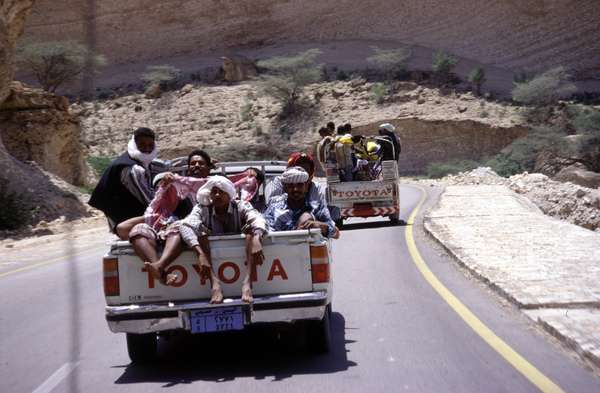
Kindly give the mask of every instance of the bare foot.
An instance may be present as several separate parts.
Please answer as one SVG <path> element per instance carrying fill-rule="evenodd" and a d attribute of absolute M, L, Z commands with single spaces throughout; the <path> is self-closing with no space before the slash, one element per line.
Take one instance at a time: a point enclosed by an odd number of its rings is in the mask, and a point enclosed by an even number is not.
<path fill-rule="evenodd" d="M 222 289 L 219 287 L 218 287 L 211 289 L 212 295 L 210 302 L 212 304 L 219 304 L 223 302 L 223 296 Z"/>
<path fill-rule="evenodd" d="M 177 281 L 178 275 L 174 273 L 170 273 L 172 274 L 167 274 L 165 278 L 164 276 L 164 284 L 168 286 L 171 285 Z"/>
<path fill-rule="evenodd" d="M 151 272 L 152 276 L 156 279 L 161 283 L 165 285 L 171 285 L 176 282 L 178 277 L 176 273 L 167 274 L 163 269 L 157 262 L 153 263 L 148 262 L 144 262 L 146 269 Z"/>
<path fill-rule="evenodd" d="M 242 286 L 242 295 L 241 300 L 244 302 L 248 303 L 252 303 L 253 302 L 253 298 L 252 291 L 250 283 L 244 283 Z"/>
<path fill-rule="evenodd" d="M 144 264 L 146 268 L 152 275 L 155 279 L 160 280 L 161 280 L 163 273 L 163 271 L 158 262 L 152 263 L 148 262 L 144 262 Z"/>

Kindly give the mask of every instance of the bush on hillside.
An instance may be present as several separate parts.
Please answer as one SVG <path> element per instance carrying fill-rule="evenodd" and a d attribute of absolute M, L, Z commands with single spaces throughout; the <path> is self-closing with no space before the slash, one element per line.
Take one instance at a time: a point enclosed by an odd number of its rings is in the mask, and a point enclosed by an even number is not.
<path fill-rule="evenodd" d="M 0 177 L 0 230 L 11 230 L 18 229 L 28 223 L 29 216 L 27 206 L 26 208 L 27 203 L 24 195 L 11 192 L 8 189 L 8 180 Z"/>
<path fill-rule="evenodd" d="M 563 67 L 557 67 L 536 76 L 530 80 L 520 83 L 516 83 L 512 91 L 512 97 L 514 101 L 523 104 L 538 107 L 551 105 L 560 99 L 569 97 L 577 91 L 576 86 L 568 81 L 569 75 Z"/>
<path fill-rule="evenodd" d="M 178 80 L 181 76 L 181 71 L 177 68 L 173 66 L 167 65 L 155 65 L 146 67 L 146 72 L 141 75 L 141 80 L 145 83 L 147 87 L 153 86 L 157 86 L 163 89 L 173 88 Z"/>
<path fill-rule="evenodd" d="M 248 98 L 247 97 L 244 103 L 240 109 L 240 116 L 241 120 L 245 122 L 248 121 L 252 121 L 254 118 L 253 109 L 253 105 L 252 101 Z"/>
<path fill-rule="evenodd" d="M 87 159 L 88 164 L 93 168 L 97 176 L 101 176 L 106 168 L 109 166 L 113 159 L 113 158 L 106 156 L 88 156 Z"/>
<path fill-rule="evenodd" d="M 481 95 L 481 88 L 483 84 L 486 80 L 485 76 L 485 72 L 482 67 L 477 67 L 470 72 L 467 79 L 471 84 L 473 93 L 478 96 Z"/>
<path fill-rule="evenodd" d="M 303 95 L 304 87 L 312 83 L 315 83 L 321 80 L 321 67 L 316 64 L 316 59 L 321 52 L 319 49 L 310 49 L 295 56 L 281 57 L 276 57 L 258 62 L 258 67 L 268 70 L 268 74 L 261 77 L 260 85 L 260 89 L 263 93 L 272 97 L 282 104 L 281 117 L 285 117 L 294 113 L 300 108 L 299 104 Z"/>
<path fill-rule="evenodd" d="M 458 61 L 458 59 L 449 54 L 442 51 L 438 51 L 434 53 L 432 65 L 432 69 L 436 82 L 441 85 L 445 85 L 449 83 L 452 79 L 452 73 Z"/>
<path fill-rule="evenodd" d="M 490 167 L 497 173 L 502 176 L 508 176 L 526 171 L 531 172 L 534 168 L 537 156 L 542 152 L 551 152 L 559 156 L 567 156 L 573 153 L 572 147 L 565 142 L 566 131 L 555 128 L 546 126 L 532 127 L 532 129 L 527 136 L 516 140 L 504 149 L 497 155 L 491 158 L 485 165 Z"/>
<path fill-rule="evenodd" d="M 596 151 L 600 149 L 600 111 L 592 110 L 580 110 L 573 120 L 573 126 L 578 134 L 582 135 L 578 140 L 577 149 L 580 154 L 587 154 L 596 150 Z"/>
<path fill-rule="evenodd" d="M 55 92 L 58 87 L 71 82 L 79 78 L 84 71 L 89 68 L 91 72 L 95 72 L 98 68 L 106 65 L 106 60 L 104 56 L 93 53 L 88 47 L 74 41 L 63 41 L 61 42 L 52 42 L 29 44 L 20 49 L 17 54 L 18 60 L 23 66 L 31 71 L 43 89 L 49 92 Z"/>
<path fill-rule="evenodd" d="M 480 165 L 476 162 L 471 160 L 455 160 L 448 162 L 444 163 L 436 162 L 429 164 L 427 168 L 427 174 L 429 178 L 442 178 L 448 175 L 455 174 L 472 170 L 478 167 Z"/>
<path fill-rule="evenodd" d="M 376 83 L 371 86 L 370 90 L 373 101 L 377 104 L 383 104 L 388 93 L 388 89 L 386 85 L 383 83 Z"/>
<path fill-rule="evenodd" d="M 406 75 L 408 62 L 411 56 L 411 51 L 406 48 L 402 48 L 385 50 L 377 47 L 372 47 L 375 54 L 367 58 L 366 61 L 382 72 L 386 80 L 399 79 Z"/>

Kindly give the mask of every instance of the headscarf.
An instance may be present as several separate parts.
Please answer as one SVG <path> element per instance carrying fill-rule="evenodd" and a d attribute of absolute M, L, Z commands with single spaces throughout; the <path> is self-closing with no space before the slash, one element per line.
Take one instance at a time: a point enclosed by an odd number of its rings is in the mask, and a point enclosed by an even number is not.
<path fill-rule="evenodd" d="M 157 156 L 157 150 L 156 145 L 151 153 L 144 153 L 139 150 L 135 141 L 135 137 L 133 135 L 131 139 L 128 143 L 127 150 L 130 157 L 135 160 L 140 161 L 147 170 L 150 164 Z"/>
<path fill-rule="evenodd" d="M 299 167 L 291 167 L 286 169 L 283 173 L 281 177 L 281 182 L 284 184 L 288 184 L 305 183 L 309 178 L 308 174 L 303 168 Z"/>
<path fill-rule="evenodd" d="M 216 187 L 223 191 L 227 193 L 232 201 L 236 198 L 237 194 L 234 184 L 227 178 L 219 175 L 208 177 L 208 181 L 198 190 L 197 196 L 197 200 L 200 205 L 209 206 L 212 202 L 210 196 L 211 190 Z"/>
<path fill-rule="evenodd" d="M 314 174 L 315 168 L 315 163 L 313 158 L 310 154 L 298 152 L 295 152 L 290 155 L 287 162 L 287 166 L 290 167 L 297 167 L 298 165 L 298 161 L 305 161 L 309 163 L 311 169 L 310 170 L 309 175 L 310 175 Z"/>

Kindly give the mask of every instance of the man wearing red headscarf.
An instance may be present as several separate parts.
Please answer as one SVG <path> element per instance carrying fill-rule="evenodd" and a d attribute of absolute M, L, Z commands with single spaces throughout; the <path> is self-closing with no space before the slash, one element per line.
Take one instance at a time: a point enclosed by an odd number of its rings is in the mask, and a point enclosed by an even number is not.
<path fill-rule="evenodd" d="M 309 188 L 307 194 L 307 198 L 311 200 L 319 200 L 327 207 L 326 194 L 324 186 L 312 180 L 315 172 L 315 163 L 311 155 L 306 153 L 296 152 L 290 155 L 287 162 L 287 167 L 302 167 L 309 175 Z M 270 200 L 274 197 L 285 193 L 280 175 L 274 178 L 265 188 L 265 200 L 268 206 Z"/>

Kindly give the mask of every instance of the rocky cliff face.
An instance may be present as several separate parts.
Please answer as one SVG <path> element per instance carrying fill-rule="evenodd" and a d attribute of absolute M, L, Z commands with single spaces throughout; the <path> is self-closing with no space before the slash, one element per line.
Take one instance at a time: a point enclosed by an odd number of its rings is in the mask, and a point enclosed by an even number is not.
<path fill-rule="evenodd" d="M 56 124 L 46 116 L 39 117 L 32 115 L 31 110 L 58 111 L 66 111 L 68 103 L 56 98 L 45 103 L 41 98 L 43 94 L 30 92 L 29 99 L 18 84 L 11 84 L 13 76 L 13 62 L 15 42 L 21 33 L 25 19 L 33 1 L 5 0 L 0 3 L 0 128 L 0 176 L 7 181 L 7 189 L 0 189 L 0 193 L 17 195 L 28 211 L 22 213 L 32 224 L 44 220 L 52 220 L 62 216 L 69 220 L 89 214 L 87 209 L 79 199 L 72 187 L 57 177 L 45 172 L 34 162 L 24 163 L 14 158 L 10 153 L 19 151 L 23 149 L 36 150 L 49 161 L 58 162 L 65 156 L 49 157 L 48 153 L 53 154 L 52 148 L 48 148 L 48 144 L 39 144 L 40 140 L 26 138 L 16 145 L 15 140 L 23 137 L 19 132 L 44 134 L 44 128 L 40 128 L 41 125 Z M 8 132 L 8 151 L 3 142 L 3 137 Z M 65 135 L 57 135 L 59 139 Z"/>
<path fill-rule="evenodd" d="M 600 8 L 597 0 L 519 0 L 484 2 L 472 0 L 441 1 L 437 0 L 413 0 L 392 2 L 384 0 L 307 0 L 303 1 L 257 0 L 220 1 L 216 0 L 128 0 L 96 0 L 97 47 L 113 64 L 190 53 L 220 52 L 233 47 L 308 41 L 381 40 L 446 50 L 462 57 L 513 70 L 542 70 L 561 64 L 574 71 L 578 79 L 600 77 Z M 32 17 L 28 21 L 25 39 L 36 41 L 72 39 L 83 36 L 84 0 L 38 0 Z"/>
<path fill-rule="evenodd" d="M 14 72 L 14 51 L 17 40 L 22 33 L 26 18 L 29 13 L 34 2 L 33 0 L 3 0 L 0 4 L 0 104 L 4 101 L 9 93 L 9 85 L 13 78 Z"/>
<path fill-rule="evenodd" d="M 28 88 L 17 82 L 13 82 L 9 96 L 4 103 L 0 105 L 0 136 L 7 150 L 12 156 L 21 161 L 35 161 L 45 170 L 54 174 L 72 184 L 81 185 L 85 183 L 85 167 L 82 154 L 80 139 L 80 127 L 78 119 L 69 113 L 69 104 L 67 99 L 41 90 Z"/>
<path fill-rule="evenodd" d="M 432 163 L 443 163 L 458 160 L 480 160 L 485 157 L 493 156 L 517 139 L 527 135 L 528 128 L 523 126 L 503 127 L 498 127 L 472 120 L 452 120 L 448 121 L 434 120 L 425 120 L 417 118 L 386 120 L 356 128 L 355 132 L 365 134 L 373 133 L 382 122 L 392 123 L 400 136 L 404 148 L 399 160 L 400 171 L 404 174 L 416 174 L 426 172 L 428 165 Z"/>

